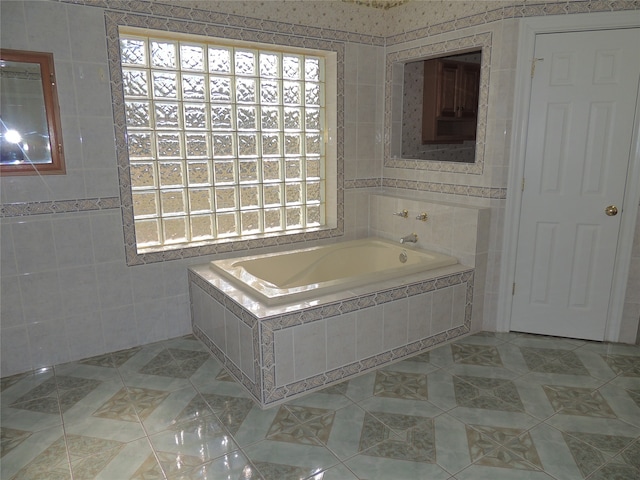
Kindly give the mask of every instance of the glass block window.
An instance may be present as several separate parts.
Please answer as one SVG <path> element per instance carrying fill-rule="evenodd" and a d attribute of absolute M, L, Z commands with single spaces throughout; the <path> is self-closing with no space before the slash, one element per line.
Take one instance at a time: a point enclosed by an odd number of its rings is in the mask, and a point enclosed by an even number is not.
<path fill-rule="evenodd" d="M 281 51 L 256 45 L 225 45 L 180 38 L 171 39 L 164 34 L 141 36 L 120 32 L 120 47 L 134 221 L 138 251 L 156 251 L 249 236 L 295 232 L 325 226 L 325 59 L 316 51 Z"/>

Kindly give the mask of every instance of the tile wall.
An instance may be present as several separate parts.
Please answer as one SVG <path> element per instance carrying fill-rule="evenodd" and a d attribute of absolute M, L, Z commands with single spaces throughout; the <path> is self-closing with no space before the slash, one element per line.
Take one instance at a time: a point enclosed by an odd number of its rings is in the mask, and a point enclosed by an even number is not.
<path fill-rule="evenodd" d="M 195 261 L 182 260 L 127 267 L 125 262 L 111 99 L 108 77 L 104 8 L 135 9 L 147 16 L 152 10 L 164 25 L 170 17 L 193 18 L 192 6 L 210 10 L 207 22 L 264 31 L 338 40 L 345 43 L 345 125 L 344 200 L 345 236 L 350 238 L 368 235 L 368 193 L 382 189 L 420 198 L 459 202 L 491 208 L 484 315 L 486 329 L 491 329 L 496 310 L 511 117 L 518 18 L 524 16 L 639 8 L 636 2 L 617 0 L 610 2 L 584 1 L 546 2 L 541 6 L 495 2 L 413 2 L 385 11 L 345 3 L 344 12 L 320 11 L 333 2 L 308 2 L 286 18 L 293 24 L 272 20 L 255 22 L 241 13 L 249 2 L 181 2 L 179 7 L 164 7 L 161 2 L 96 0 L 42 1 L 0 1 L 0 42 L 4 48 L 53 51 L 55 57 L 67 167 L 65 176 L 31 177 L 3 177 L 0 182 L 1 217 L 0 221 L 2 376 L 176 336 L 190 332 L 186 268 Z M 480 176 L 423 169 L 421 165 L 390 165 L 383 160 L 384 74 L 384 36 L 390 49 L 445 40 L 453 40 L 483 32 L 491 32 L 492 57 L 484 170 Z M 640 280 L 640 232 L 636 231 L 630 283 L 625 304 L 623 331 L 634 338 L 640 307 L 637 284 Z M 251 16 L 273 15 L 288 2 L 267 2 L 272 10 L 250 8 Z M 459 190 L 446 194 L 440 185 L 458 185 Z"/>

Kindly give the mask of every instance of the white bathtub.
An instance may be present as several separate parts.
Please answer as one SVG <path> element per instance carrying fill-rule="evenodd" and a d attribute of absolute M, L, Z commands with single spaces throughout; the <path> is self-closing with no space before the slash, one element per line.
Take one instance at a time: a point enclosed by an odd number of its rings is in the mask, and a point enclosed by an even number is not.
<path fill-rule="evenodd" d="M 325 246 L 308 248 L 279 253 L 250 256 L 214 261 L 209 265 L 215 272 L 221 274 L 239 288 L 256 297 L 262 302 L 270 306 L 294 302 L 375 282 L 398 278 L 411 274 L 456 264 L 458 259 L 444 254 L 418 249 L 376 238 L 369 238 L 361 240 L 342 242 Z"/>

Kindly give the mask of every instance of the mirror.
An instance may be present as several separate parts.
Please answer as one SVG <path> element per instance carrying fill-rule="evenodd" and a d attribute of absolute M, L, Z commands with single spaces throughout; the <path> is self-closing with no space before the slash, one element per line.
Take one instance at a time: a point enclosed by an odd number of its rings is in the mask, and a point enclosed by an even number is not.
<path fill-rule="evenodd" d="M 53 58 L 52 53 L 47 53 L 0 49 L 0 96 L 2 100 L 0 107 L 0 175 L 61 174 L 65 173 L 62 139 Z"/>
<path fill-rule="evenodd" d="M 490 31 L 453 40 L 431 43 L 432 39 L 426 38 L 417 43 L 409 44 L 408 48 L 391 49 L 386 56 L 385 89 L 385 121 L 384 166 L 390 168 L 403 168 L 478 175 L 483 174 L 486 139 L 492 36 Z M 470 95 L 457 95 L 460 102 L 456 103 L 455 69 L 447 65 L 442 66 L 441 75 L 450 80 L 447 84 L 455 86 L 445 91 L 439 103 L 435 101 L 435 111 L 441 113 L 440 118 L 434 115 L 430 128 L 438 134 L 437 138 L 424 137 L 424 111 L 427 104 L 419 91 L 420 86 L 424 92 L 424 80 L 425 62 L 435 60 L 446 63 L 451 62 L 455 65 L 465 63 L 474 64 L 467 73 L 460 74 L 459 79 L 473 80 L 475 87 Z M 447 129 L 457 122 L 457 126 Z M 440 188 L 434 184 L 432 188 Z"/>
<path fill-rule="evenodd" d="M 475 163 L 475 152 L 481 51 L 466 53 L 404 63 L 403 82 L 401 141 L 401 154 L 403 158 L 466 163 Z"/>

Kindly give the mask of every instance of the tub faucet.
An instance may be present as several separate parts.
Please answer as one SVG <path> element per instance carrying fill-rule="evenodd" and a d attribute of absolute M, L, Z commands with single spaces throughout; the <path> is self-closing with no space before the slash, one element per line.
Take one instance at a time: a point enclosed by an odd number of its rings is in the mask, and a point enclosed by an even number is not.
<path fill-rule="evenodd" d="M 416 233 L 412 233 L 410 234 L 405 236 L 400 239 L 400 243 L 417 243 L 418 239 L 418 237 Z"/>

